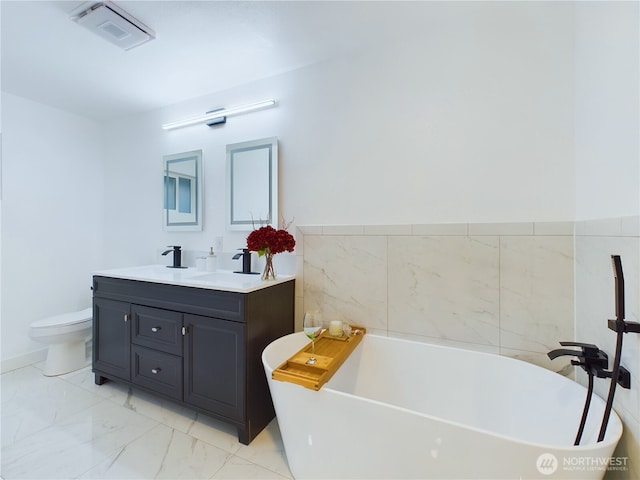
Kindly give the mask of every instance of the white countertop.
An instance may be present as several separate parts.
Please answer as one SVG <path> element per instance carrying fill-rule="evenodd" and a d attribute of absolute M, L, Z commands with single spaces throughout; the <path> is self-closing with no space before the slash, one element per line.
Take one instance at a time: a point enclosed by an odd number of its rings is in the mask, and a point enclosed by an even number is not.
<path fill-rule="evenodd" d="M 148 265 L 144 266 L 95 271 L 92 275 L 174 285 L 241 293 L 248 293 L 292 280 L 296 277 L 292 275 L 277 275 L 276 280 L 262 280 L 260 274 L 243 274 L 220 270 L 213 272 L 202 271 L 195 268 L 170 268 L 164 265 Z"/>

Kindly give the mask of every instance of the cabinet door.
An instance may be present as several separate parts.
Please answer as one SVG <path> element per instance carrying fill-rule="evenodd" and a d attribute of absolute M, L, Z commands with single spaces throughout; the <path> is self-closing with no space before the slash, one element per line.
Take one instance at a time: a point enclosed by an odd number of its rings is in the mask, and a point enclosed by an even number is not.
<path fill-rule="evenodd" d="M 235 420 L 242 420 L 244 415 L 245 350 L 244 339 L 244 324 L 208 317 L 193 315 L 184 315 L 185 330 L 184 345 L 184 402 L 226 417 Z"/>
<path fill-rule="evenodd" d="M 94 298 L 93 327 L 93 369 L 112 375 L 130 381 L 130 342 L 131 338 L 130 331 L 130 303 L 98 298 Z"/>

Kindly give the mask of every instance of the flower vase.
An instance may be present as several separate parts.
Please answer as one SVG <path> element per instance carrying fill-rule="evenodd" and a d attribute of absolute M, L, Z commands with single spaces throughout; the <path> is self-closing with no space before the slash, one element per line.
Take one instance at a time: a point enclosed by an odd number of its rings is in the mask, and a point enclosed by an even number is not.
<path fill-rule="evenodd" d="M 266 261 L 265 268 L 261 276 L 262 280 L 274 280 L 276 277 L 276 275 L 273 264 L 273 259 L 274 253 L 266 253 L 265 256 Z"/>

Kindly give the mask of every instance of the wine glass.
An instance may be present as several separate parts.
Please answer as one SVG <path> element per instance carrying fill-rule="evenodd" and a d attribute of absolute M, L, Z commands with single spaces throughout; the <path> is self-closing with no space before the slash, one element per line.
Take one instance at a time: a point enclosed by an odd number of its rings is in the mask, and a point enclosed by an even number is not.
<path fill-rule="evenodd" d="M 309 312 L 306 312 L 304 316 L 303 326 L 304 332 L 312 341 L 312 355 L 306 363 L 310 365 L 315 364 L 317 360 L 314 356 L 315 352 L 315 340 L 320 334 L 322 330 L 322 319 L 320 315 Z"/>

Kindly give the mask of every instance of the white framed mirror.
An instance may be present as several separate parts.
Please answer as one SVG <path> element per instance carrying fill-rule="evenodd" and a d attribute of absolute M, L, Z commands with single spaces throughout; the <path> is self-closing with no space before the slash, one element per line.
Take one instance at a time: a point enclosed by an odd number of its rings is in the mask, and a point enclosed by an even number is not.
<path fill-rule="evenodd" d="M 163 156 L 164 179 L 163 218 L 163 226 L 166 231 L 202 231 L 202 212 L 203 208 L 202 195 L 203 164 L 202 159 L 202 150 L 187 152 Z"/>
<path fill-rule="evenodd" d="M 263 139 L 232 144 L 227 145 L 227 203 L 226 207 L 227 225 L 228 230 L 249 230 L 266 224 L 277 225 L 278 217 L 278 141 L 277 136 Z"/>

